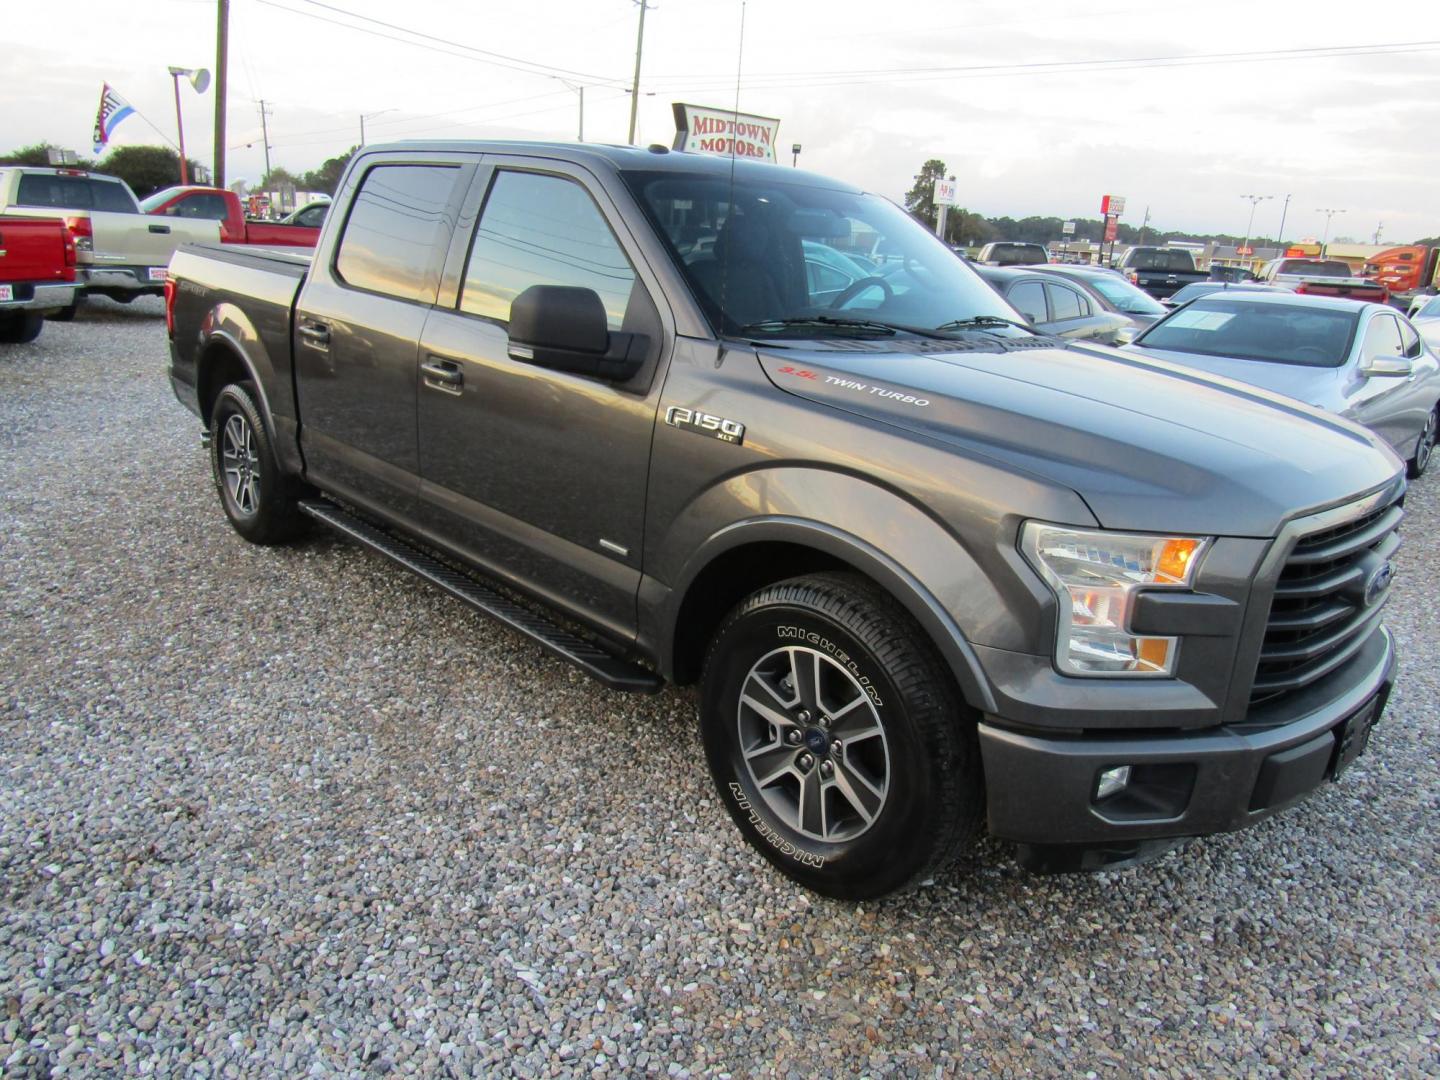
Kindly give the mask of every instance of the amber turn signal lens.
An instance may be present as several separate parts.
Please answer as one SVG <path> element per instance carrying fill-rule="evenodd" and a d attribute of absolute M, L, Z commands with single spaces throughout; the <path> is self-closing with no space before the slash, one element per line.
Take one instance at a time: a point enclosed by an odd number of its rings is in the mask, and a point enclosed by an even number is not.
<path fill-rule="evenodd" d="M 1177 583 L 1186 582 L 1189 574 L 1191 561 L 1201 545 L 1202 541 L 1189 538 L 1172 538 L 1164 541 L 1157 555 L 1155 566 L 1156 574 Z"/>

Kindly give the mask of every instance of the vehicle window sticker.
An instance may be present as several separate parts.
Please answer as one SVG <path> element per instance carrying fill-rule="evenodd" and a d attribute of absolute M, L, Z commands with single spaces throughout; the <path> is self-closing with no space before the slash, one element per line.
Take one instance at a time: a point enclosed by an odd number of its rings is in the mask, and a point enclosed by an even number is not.
<path fill-rule="evenodd" d="M 1181 312 L 1173 316 L 1168 323 L 1169 327 L 1205 331 L 1215 331 L 1221 329 L 1235 317 L 1234 313 L 1190 310 Z"/>

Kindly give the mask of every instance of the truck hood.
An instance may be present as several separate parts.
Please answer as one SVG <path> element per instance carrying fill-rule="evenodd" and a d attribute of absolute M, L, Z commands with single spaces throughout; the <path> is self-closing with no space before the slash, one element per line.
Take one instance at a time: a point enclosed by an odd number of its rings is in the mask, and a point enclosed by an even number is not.
<path fill-rule="evenodd" d="M 1333 504 L 1393 481 L 1402 466 L 1398 459 L 1365 429 L 1290 399 L 1157 360 L 1103 348 L 1054 345 L 1024 348 L 997 345 L 949 352 L 949 343 L 919 341 L 910 353 L 901 342 L 843 341 L 822 345 L 758 349 L 759 363 L 777 388 L 808 400 L 898 426 L 960 449 L 965 455 L 994 460 L 1065 486 L 1084 499 L 1103 527 L 1268 538 L 1299 511 Z M 955 483 L 964 484 L 963 464 L 957 462 Z"/>

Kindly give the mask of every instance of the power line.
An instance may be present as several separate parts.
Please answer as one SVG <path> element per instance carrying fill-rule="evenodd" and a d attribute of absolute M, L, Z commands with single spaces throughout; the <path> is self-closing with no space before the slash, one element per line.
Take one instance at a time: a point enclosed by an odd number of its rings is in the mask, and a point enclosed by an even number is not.
<path fill-rule="evenodd" d="M 305 3 L 445 46 L 450 48 L 429 45 L 322 15 L 285 6 L 272 0 L 257 0 L 262 4 L 297 15 L 420 48 L 424 48 L 459 58 L 492 65 L 535 76 L 553 78 L 564 77 L 617 87 L 624 86 L 623 80 L 590 74 L 494 52 L 358 14 L 315 0 L 294 0 L 294 2 Z"/>
<path fill-rule="evenodd" d="M 889 68 L 837 71 L 797 72 L 749 76 L 749 83 L 766 88 L 838 86 L 878 81 L 922 81 L 951 78 L 963 78 L 1117 70 L 1137 70 L 1155 67 L 1205 66 L 1230 63 L 1277 62 L 1299 59 L 1320 59 L 1375 55 L 1389 55 L 1440 50 L 1440 40 L 1347 46 L 1343 45 L 1289 49 L 1274 49 L 1239 52 L 1023 62 L 1006 64 Z M 649 77 L 650 84 L 669 83 L 666 88 L 703 89 L 728 88 L 733 83 L 717 81 L 726 77 L 718 74 L 714 76 L 656 75 Z M 714 78 L 715 84 L 700 85 L 697 79 Z"/>

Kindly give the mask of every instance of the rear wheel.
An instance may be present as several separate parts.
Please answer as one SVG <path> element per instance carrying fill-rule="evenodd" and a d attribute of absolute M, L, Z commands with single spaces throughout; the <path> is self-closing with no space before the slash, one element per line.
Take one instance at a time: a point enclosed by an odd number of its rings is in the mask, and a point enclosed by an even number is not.
<path fill-rule="evenodd" d="M 1408 475 L 1412 478 L 1418 478 L 1426 472 L 1434 451 L 1437 434 L 1437 423 L 1440 419 L 1440 404 L 1430 412 L 1418 441 L 1415 452 L 1408 464 Z"/>
<path fill-rule="evenodd" d="M 43 328 L 44 318 L 42 312 L 18 311 L 16 312 L 0 313 L 0 343 L 11 344 L 27 343 L 36 339 Z"/>
<path fill-rule="evenodd" d="M 723 623 L 707 657 L 702 704 L 702 732 L 709 765 L 723 803 L 748 841 L 789 877 L 824 895 L 865 900 L 907 887 L 947 863 L 979 834 L 983 818 L 983 789 L 975 728 L 930 642 L 900 606 L 866 579 L 844 573 L 794 579 L 763 589 L 742 602 Z"/>
<path fill-rule="evenodd" d="M 258 544 L 278 544 L 294 538 L 302 532 L 306 521 L 298 506 L 302 484 L 282 472 L 249 384 L 228 384 L 218 394 L 211 415 L 211 467 L 224 510 L 235 530 L 244 538 Z"/>

